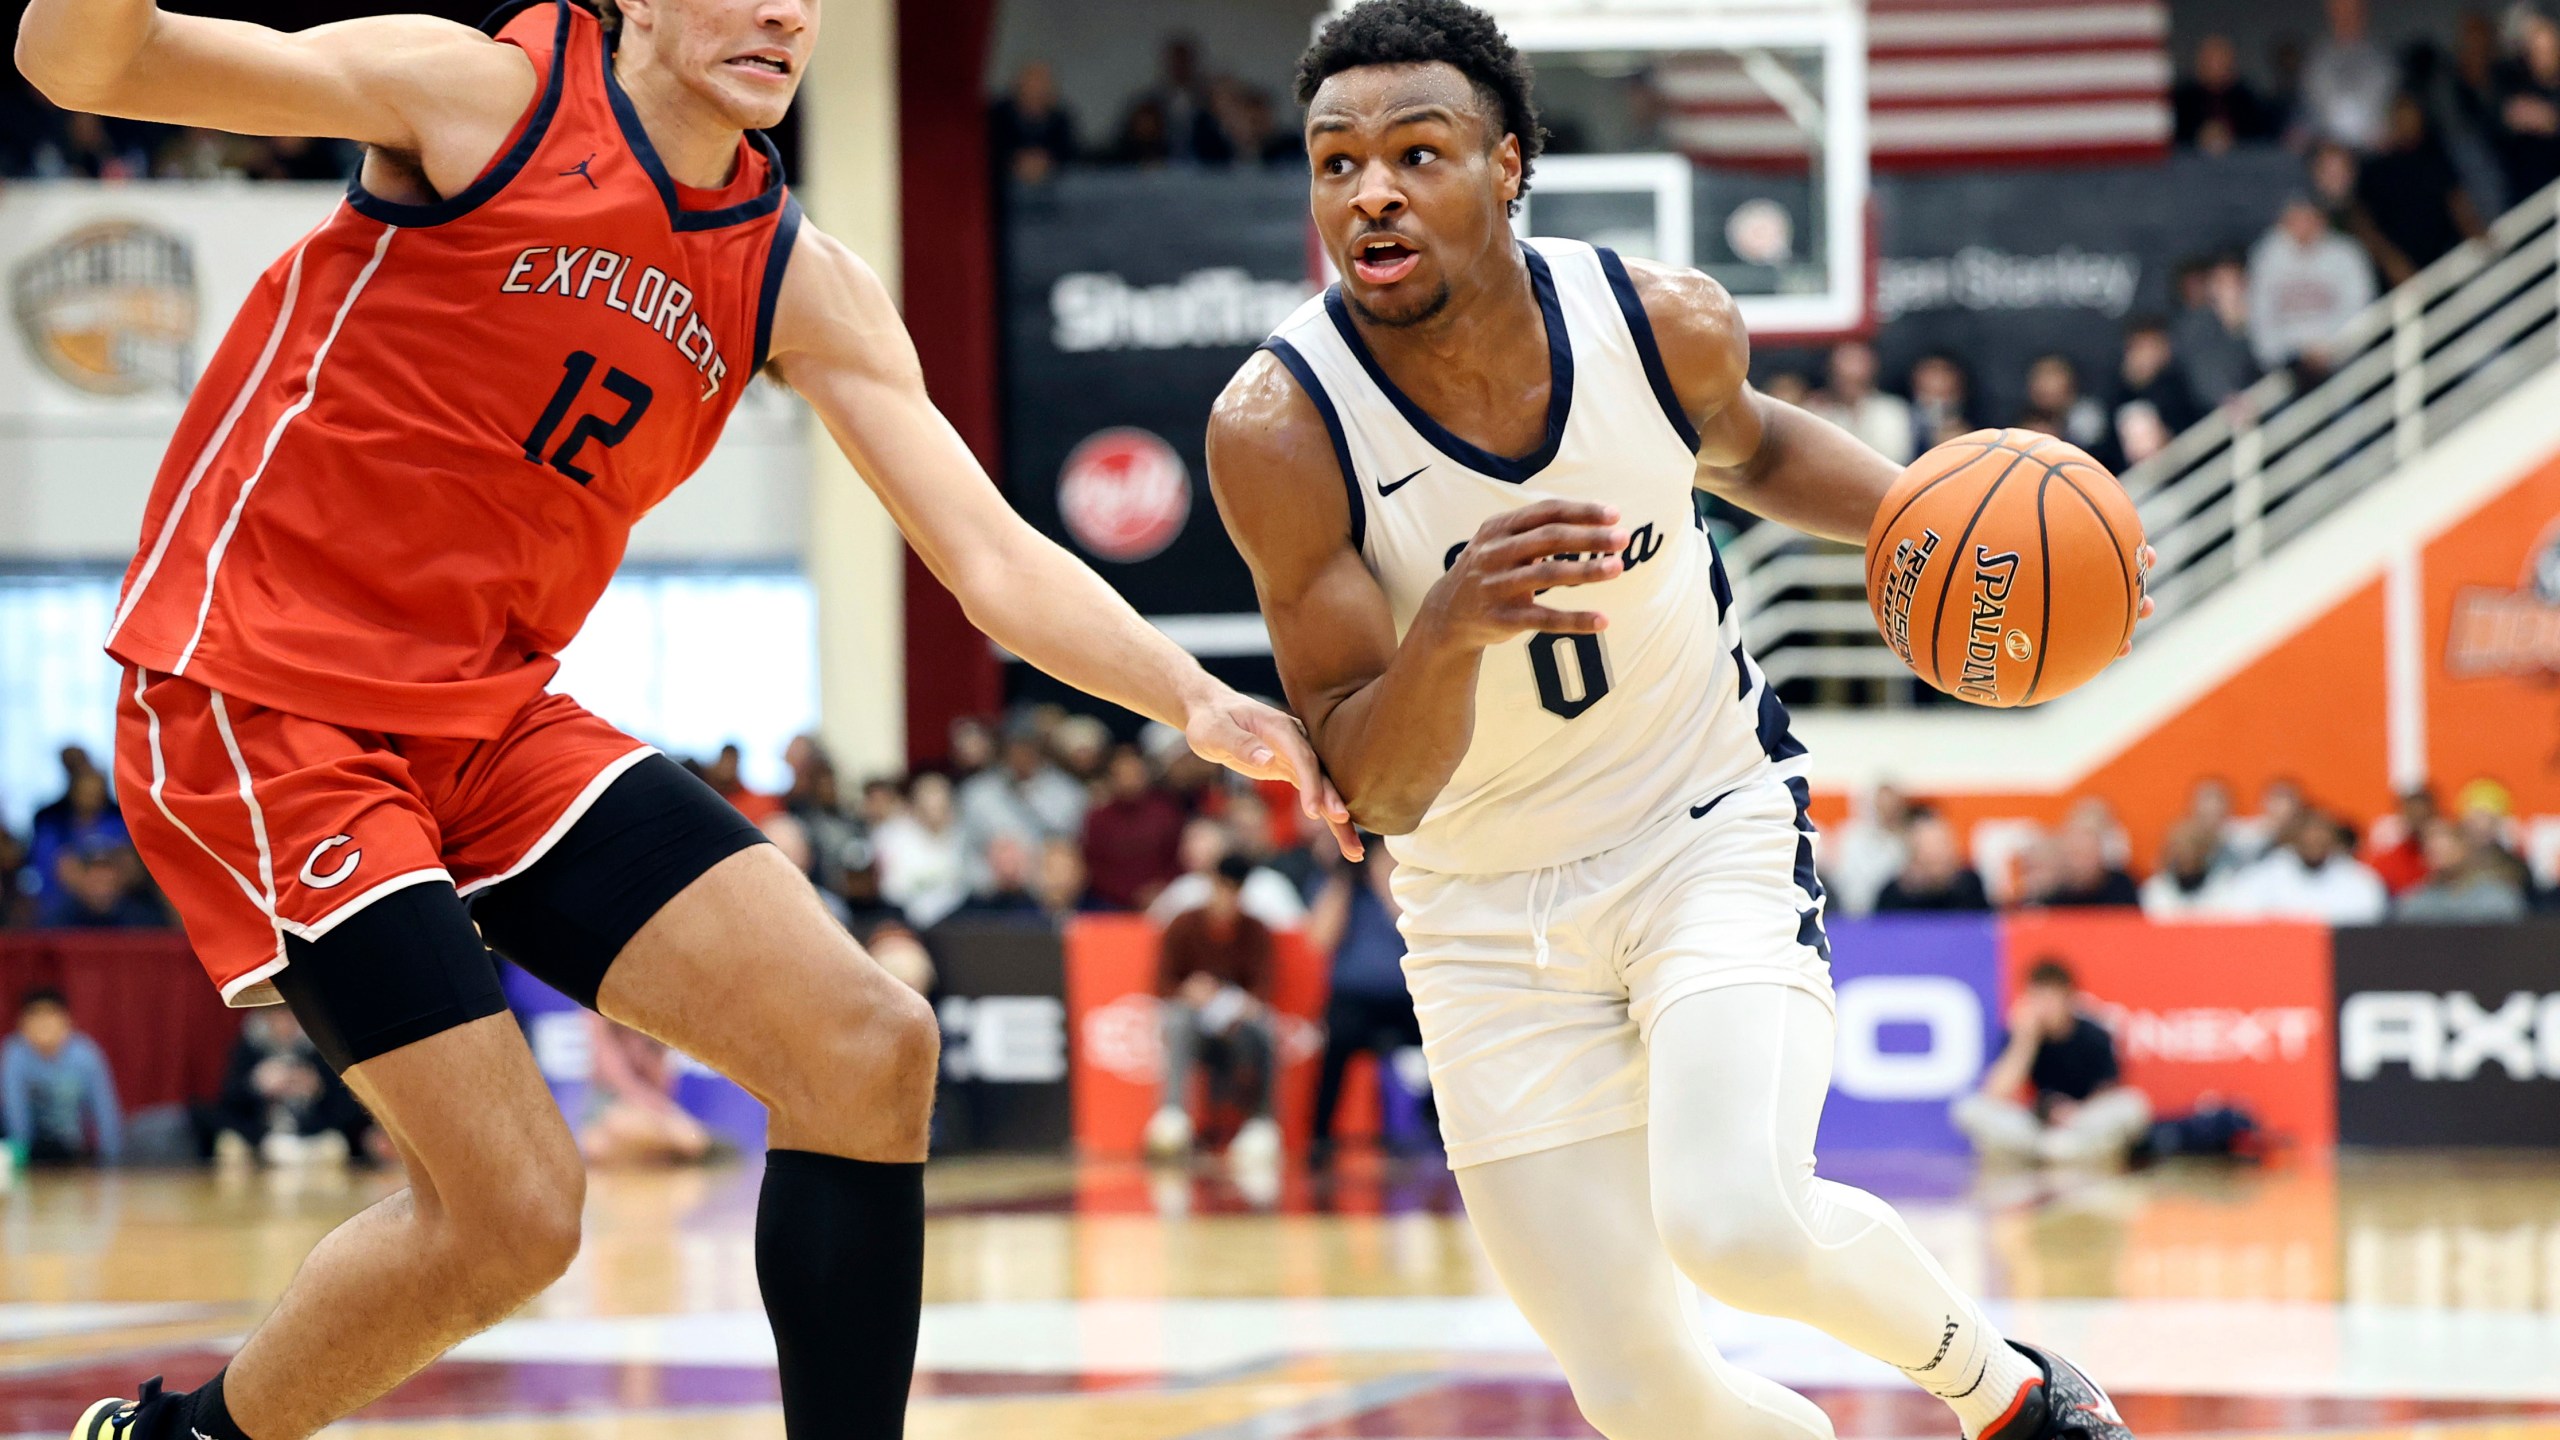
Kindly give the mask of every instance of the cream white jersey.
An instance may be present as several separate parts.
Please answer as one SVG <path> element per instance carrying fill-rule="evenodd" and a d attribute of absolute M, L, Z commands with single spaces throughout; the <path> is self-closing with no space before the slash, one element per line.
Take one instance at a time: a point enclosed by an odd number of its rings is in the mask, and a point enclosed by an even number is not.
<path fill-rule="evenodd" d="M 1697 433 L 1680 406 L 1625 265 L 1612 252 L 1572 240 L 1529 240 L 1525 256 L 1543 316 L 1553 381 L 1543 442 L 1525 457 L 1497 457 L 1452 434 L 1394 386 L 1356 332 L 1337 287 L 1305 304 L 1266 342 L 1323 414 L 1349 494 L 1354 543 L 1387 595 L 1401 638 L 1431 590 L 1486 519 L 1549 497 L 1614 505 L 1631 536 L 1619 577 L 1546 593 L 1542 604 L 1605 612 L 1609 625 L 1600 635 L 1529 634 L 1489 648 L 1481 661 L 1471 746 L 1415 831 L 1389 841 L 1399 862 L 1448 874 L 1507 873 L 1570 864 L 1626 843 L 1675 810 L 1701 806 L 1772 769 L 1796 774 L 1805 750 L 1789 733 L 1785 710 L 1744 650 L 1730 584 L 1694 501 Z"/>

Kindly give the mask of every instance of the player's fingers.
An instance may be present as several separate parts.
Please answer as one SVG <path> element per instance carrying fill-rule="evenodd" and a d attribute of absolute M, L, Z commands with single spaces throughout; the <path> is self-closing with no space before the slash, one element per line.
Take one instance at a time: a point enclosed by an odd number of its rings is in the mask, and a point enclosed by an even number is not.
<path fill-rule="evenodd" d="M 1346 860 L 1357 861 L 1365 857 L 1365 846 L 1356 827 L 1347 820 L 1328 819 L 1326 823 L 1340 852 Z"/>
<path fill-rule="evenodd" d="M 1559 586 L 1588 584 L 1613 578 L 1624 571 L 1623 560 L 1616 554 L 1612 553 L 1591 559 L 1549 559 L 1538 561 L 1504 573 L 1500 580 L 1507 586 L 1516 586 L 1532 593 Z"/>
<path fill-rule="evenodd" d="M 1558 524 L 1539 527 L 1487 548 L 1486 562 L 1499 566 L 1513 566 L 1552 556 L 1610 554 L 1622 552 L 1630 540 L 1624 529 L 1600 526 Z"/>
<path fill-rule="evenodd" d="M 1487 522 L 1481 534 L 1488 538 L 1500 535 L 1517 534 L 1555 524 L 1601 527 L 1614 526 L 1621 516 L 1615 507 L 1593 502 L 1547 499 L 1498 515 Z"/>
<path fill-rule="evenodd" d="M 1267 778 L 1287 778 L 1297 790 L 1303 814 L 1330 824 L 1349 821 L 1347 806 L 1325 773 L 1300 724 L 1293 717 L 1258 706 L 1246 718 L 1246 723 L 1273 756 L 1279 775 Z"/>
<path fill-rule="evenodd" d="M 1517 631 L 1532 631 L 1574 634 L 1597 634 L 1606 629 L 1608 619 L 1600 612 L 1556 609 L 1532 603 L 1519 603 L 1499 608 L 1492 616 L 1495 622 Z"/>

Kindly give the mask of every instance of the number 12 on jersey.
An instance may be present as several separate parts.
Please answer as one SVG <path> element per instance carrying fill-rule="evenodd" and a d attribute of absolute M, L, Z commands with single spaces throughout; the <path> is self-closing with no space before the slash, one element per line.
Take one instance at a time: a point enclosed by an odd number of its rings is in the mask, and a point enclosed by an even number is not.
<path fill-rule="evenodd" d="M 1540 632 L 1530 638 L 1527 648 L 1541 703 L 1545 709 L 1568 721 L 1580 717 L 1609 692 L 1610 685 L 1605 652 L 1601 635 Z"/>
<path fill-rule="evenodd" d="M 593 473 L 575 462 L 590 440 L 610 448 L 624 441 L 647 411 L 654 397 L 649 385 L 617 368 L 609 368 L 600 388 L 624 403 L 620 415 L 609 421 L 593 411 L 581 415 L 561 445 L 548 456 L 548 465 L 583 486 L 593 481 Z M 591 352 L 576 351 L 564 358 L 564 376 L 538 420 L 523 441 L 523 454 L 530 463 L 545 464 L 544 450 L 587 384 L 598 360 Z"/>

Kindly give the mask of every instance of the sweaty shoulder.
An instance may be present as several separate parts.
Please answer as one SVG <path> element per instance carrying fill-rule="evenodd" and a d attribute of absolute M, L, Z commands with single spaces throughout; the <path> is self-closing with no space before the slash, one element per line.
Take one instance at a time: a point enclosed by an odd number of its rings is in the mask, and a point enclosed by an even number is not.
<path fill-rule="evenodd" d="M 1749 368 L 1749 340 L 1734 300 L 1719 282 L 1698 271 L 1630 257 L 1624 262 L 1643 307 L 1676 394 L 1689 417 L 1702 429 L 1742 391 Z"/>
<path fill-rule="evenodd" d="M 1216 401 L 1209 422 L 1206 448 L 1213 496 L 1246 557 L 1304 546 L 1334 549 L 1350 544 L 1352 523 L 1340 459 L 1321 411 L 1282 362 L 1265 349 L 1250 356 Z"/>

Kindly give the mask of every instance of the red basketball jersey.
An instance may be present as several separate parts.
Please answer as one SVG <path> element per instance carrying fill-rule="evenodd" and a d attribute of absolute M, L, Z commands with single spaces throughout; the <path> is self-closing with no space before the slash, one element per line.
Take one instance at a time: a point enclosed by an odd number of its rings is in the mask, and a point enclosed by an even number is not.
<path fill-rule="evenodd" d="M 393 204 L 355 184 L 335 211 L 261 278 L 197 385 L 157 479 L 107 648 L 120 659 L 312 719 L 397 734 L 492 737 L 541 690 L 620 562 L 632 525 L 702 463 L 766 351 L 777 294 L 800 219 L 769 141 L 742 139 L 736 182 L 716 195 L 678 186 L 665 171 L 612 71 L 612 43 L 593 14 L 571 0 L 523 0 L 490 21 L 499 40 L 521 47 L 537 69 L 538 95 L 510 143 L 471 187 L 439 204 Z"/>

